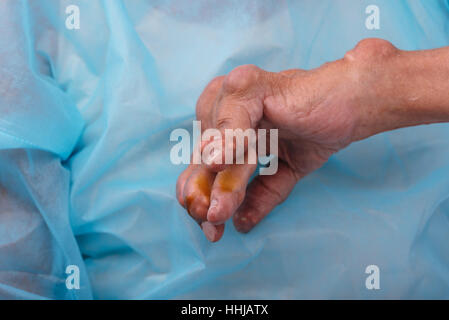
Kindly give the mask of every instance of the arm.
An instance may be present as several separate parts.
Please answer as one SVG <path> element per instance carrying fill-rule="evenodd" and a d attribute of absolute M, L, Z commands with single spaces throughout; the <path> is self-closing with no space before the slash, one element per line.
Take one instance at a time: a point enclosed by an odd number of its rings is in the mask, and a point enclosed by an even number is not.
<path fill-rule="evenodd" d="M 361 140 L 378 133 L 403 127 L 449 121 L 449 48 L 410 52 L 399 50 L 387 41 L 378 39 L 365 39 L 341 59 L 309 71 L 296 69 L 273 73 L 250 65 L 237 67 L 227 75 L 216 78 L 206 87 L 197 104 L 197 118 L 208 127 L 219 129 L 223 137 L 225 129 L 274 128 L 279 129 L 279 169 L 274 175 L 260 175 L 248 182 L 256 167 L 247 163 L 243 164 L 222 165 L 214 162 L 189 167 L 178 179 L 177 190 L 178 201 L 201 226 L 209 240 L 218 241 L 223 233 L 225 221 L 232 217 L 237 231 L 248 232 L 279 204 L 286 199 L 293 188 L 303 177 L 322 166 L 331 155 L 355 141 Z M 220 186 L 232 176 L 233 186 L 225 189 Z M 207 188 L 201 188 L 199 181 L 208 181 Z"/>
<path fill-rule="evenodd" d="M 449 47 L 431 50 L 413 51 L 403 51 L 396 48 L 386 41 L 373 39 L 369 39 L 361 42 L 355 49 L 347 53 L 346 58 L 352 63 L 356 64 L 359 74 L 360 88 L 359 95 L 361 111 L 354 140 L 360 140 L 378 133 L 403 127 L 442 122 L 449 122 Z M 364 61 L 356 61 L 356 59 L 364 59 Z"/>

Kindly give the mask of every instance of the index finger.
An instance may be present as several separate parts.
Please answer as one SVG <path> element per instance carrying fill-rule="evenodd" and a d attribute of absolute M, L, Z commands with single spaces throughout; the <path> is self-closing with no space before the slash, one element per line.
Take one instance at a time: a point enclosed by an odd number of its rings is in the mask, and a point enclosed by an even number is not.
<path fill-rule="evenodd" d="M 247 129 L 256 129 L 263 116 L 264 103 L 264 98 L 268 92 L 272 89 L 272 73 L 263 70 L 253 65 L 245 65 L 236 68 L 232 71 L 223 79 L 222 86 L 212 112 L 212 127 L 218 129 L 221 136 L 215 140 L 215 144 L 214 148 L 219 150 L 221 145 L 221 152 L 212 152 L 205 156 L 206 166 L 213 171 L 221 171 L 228 165 L 233 163 L 237 159 L 242 159 L 247 151 L 251 141 L 249 137 L 254 135 Z M 237 148 L 237 139 L 243 142 L 243 146 L 241 149 Z M 232 153 L 232 156 L 227 158 L 226 153 Z M 225 139 L 227 135 L 230 139 Z M 207 142 L 203 149 L 207 147 Z M 228 162 L 232 159 L 232 163 Z"/>

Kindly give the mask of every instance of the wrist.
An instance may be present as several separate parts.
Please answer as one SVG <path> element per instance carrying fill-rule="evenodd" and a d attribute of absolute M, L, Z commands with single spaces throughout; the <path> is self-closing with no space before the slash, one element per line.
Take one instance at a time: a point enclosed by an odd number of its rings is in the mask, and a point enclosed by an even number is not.
<path fill-rule="evenodd" d="M 398 73 L 397 69 L 400 62 L 401 51 L 388 42 L 380 39 L 369 39 L 360 41 L 357 46 L 346 54 L 344 60 L 350 67 L 354 89 L 352 93 L 350 106 L 355 117 L 354 132 L 353 141 L 361 140 L 381 132 L 394 129 L 401 126 L 399 123 L 402 117 L 398 115 L 404 110 L 404 105 L 399 100 L 395 88 L 398 84 L 395 78 Z"/>
<path fill-rule="evenodd" d="M 446 49 L 419 51 L 403 51 L 396 48 L 387 41 L 376 39 L 369 39 L 363 41 L 345 56 L 347 63 L 352 64 L 357 83 L 352 106 L 357 109 L 357 119 L 355 127 L 354 140 L 360 140 L 381 132 L 409 126 L 449 121 L 449 108 L 448 99 L 449 87 L 448 83 L 449 75 L 448 61 L 449 53 Z"/>

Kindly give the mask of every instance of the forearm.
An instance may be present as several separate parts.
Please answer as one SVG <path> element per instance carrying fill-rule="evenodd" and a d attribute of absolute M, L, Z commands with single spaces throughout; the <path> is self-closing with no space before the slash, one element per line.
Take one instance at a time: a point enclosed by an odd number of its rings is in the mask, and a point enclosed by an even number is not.
<path fill-rule="evenodd" d="M 449 47 L 439 49 L 418 51 L 402 51 L 395 48 L 383 56 L 375 58 L 370 61 L 361 62 L 358 66 L 361 73 L 357 80 L 361 82 L 358 100 L 359 114 L 358 124 L 354 140 L 359 140 L 381 132 L 409 126 L 442 122 L 449 122 Z"/>

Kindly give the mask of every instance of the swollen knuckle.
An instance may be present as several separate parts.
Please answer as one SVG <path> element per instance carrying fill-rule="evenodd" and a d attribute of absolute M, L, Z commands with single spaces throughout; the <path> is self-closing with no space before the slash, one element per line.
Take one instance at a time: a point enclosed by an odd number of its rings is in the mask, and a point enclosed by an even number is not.
<path fill-rule="evenodd" d="M 369 38 L 361 40 L 352 50 L 346 52 L 345 59 L 352 61 L 363 61 L 371 59 L 381 58 L 390 56 L 395 54 L 398 50 L 393 44 L 386 40 L 375 38 Z"/>
<path fill-rule="evenodd" d="M 257 80 L 258 75 L 259 71 L 259 68 L 253 65 L 242 65 L 234 69 L 224 78 L 223 83 L 223 90 L 228 93 L 240 92 L 249 89 Z"/>

